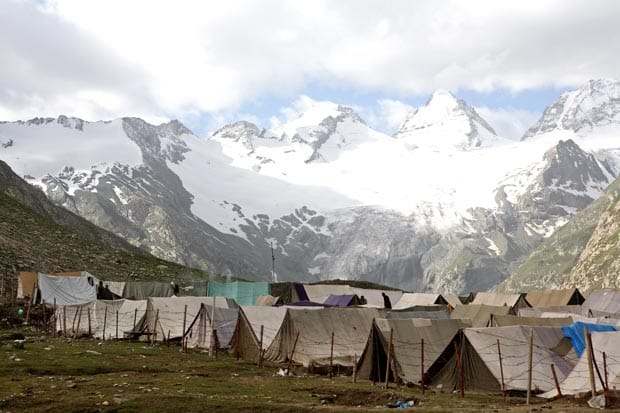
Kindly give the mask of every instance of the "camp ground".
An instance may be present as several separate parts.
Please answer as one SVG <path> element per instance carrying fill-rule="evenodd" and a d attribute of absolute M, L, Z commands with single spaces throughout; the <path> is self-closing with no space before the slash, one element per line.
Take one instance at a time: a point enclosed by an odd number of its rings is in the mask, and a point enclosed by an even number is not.
<path fill-rule="evenodd" d="M 536 393 L 548 391 L 554 387 L 553 373 L 550 367 L 553 363 L 558 380 L 563 380 L 572 370 L 578 358 L 570 342 L 564 335 L 560 327 L 516 326 L 507 327 L 465 328 L 459 354 L 454 354 L 448 363 L 431 379 L 434 385 L 441 385 L 445 388 L 456 390 L 461 387 L 460 373 L 463 379 L 463 388 L 469 391 L 482 392 L 526 391 L 528 386 L 529 358 L 529 338 L 532 333 L 532 390 Z"/>
<path fill-rule="evenodd" d="M 384 311 L 372 308 L 350 308 L 322 308 L 317 310 L 303 309 L 292 310 L 288 309 L 284 319 L 270 346 L 265 350 L 265 360 L 275 363 L 284 363 L 288 361 L 312 370 L 325 369 L 331 364 L 352 369 L 356 356 L 360 356 L 366 344 L 373 319 L 382 315 Z M 333 337 L 333 351 L 330 349 Z"/>
<path fill-rule="evenodd" d="M 483 304 L 493 306 L 507 306 L 511 308 L 511 313 L 515 315 L 518 314 L 518 309 L 526 307 L 531 307 L 525 298 L 525 294 L 507 294 L 491 292 L 477 292 L 471 304 Z"/>
<path fill-rule="evenodd" d="M 505 306 L 493 306 L 482 304 L 469 304 L 467 305 L 462 305 L 455 308 L 450 314 L 451 319 L 458 319 L 469 320 L 473 328 L 474 327 L 487 327 L 491 321 L 491 317 L 493 314 L 504 315 L 512 313 L 511 307 Z"/>
<path fill-rule="evenodd" d="M 595 371 L 602 372 L 606 377 L 595 375 L 594 380 L 595 389 L 600 390 L 604 389 L 604 383 L 607 379 L 607 386 L 610 392 L 618 395 L 620 388 L 620 331 L 613 331 L 611 332 L 592 332 L 591 337 L 593 355 L 593 361 L 596 365 Z M 592 388 L 591 384 L 588 357 L 585 351 L 574 368 L 560 384 L 560 390 L 563 395 L 583 395 L 591 392 Z M 546 393 L 541 394 L 542 397 L 551 398 L 558 396 L 558 391 L 554 388 Z"/>
<path fill-rule="evenodd" d="M 388 380 L 403 383 L 420 384 L 423 370 L 425 377 L 431 375 L 440 370 L 454 352 L 453 342 L 458 339 L 459 330 L 470 325 L 460 320 L 397 319 L 376 318 L 373 323 L 367 343 L 358 363 L 358 377 L 380 382 L 385 382 L 386 371 L 389 375 Z M 390 353 L 390 361 L 387 360 Z"/>

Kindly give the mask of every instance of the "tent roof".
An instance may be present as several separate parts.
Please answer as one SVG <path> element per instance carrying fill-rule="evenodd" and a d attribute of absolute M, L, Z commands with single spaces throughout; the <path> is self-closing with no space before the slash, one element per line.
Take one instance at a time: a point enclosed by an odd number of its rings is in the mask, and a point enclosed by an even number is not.
<path fill-rule="evenodd" d="M 267 348 L 271 343 L 278 332 L 286 315 L 287 307 L 246 306 L 242 306 L 240 310 L 252 329 L 258 344 L 258 340 L 260 340 L 260 334 L 261 326 L 263 326 L 263 348 Z"/>
<path fill-rule="evenodd" d="M 531 291 L 526 294 L 526 301 L 533 307 L 539 307 L 562 306 L 573 304 L 580 304 L 583 302 L 583 298 L 576 288 L 568 288 L 570 289 L 552 290 L 547 290 Z"/>
<path fill-rule="evenodd" d="M 41 301 L 49 304 L 54 303 L 58 305 L 69 305 L 82 304 L 97 300 L 95 282 L 92 277 L 82 276 L 56 276 L 38 273 L 38 287 L 41 294 Z"/>
<path fill-rule="evenodd" d="M 613 314 L 620 313 L 620 290 L 607 289 L 592 291 L 588 297 L 582 305 L 585 314 L 587 314 L 589 310 L 593 310 Z"/>
<path fill-rule="evenodd" d="M 451 312 L 450 317 L 453 319 L 463 319 L 470 320 L 473 327 L 485 327 L 489 324 L 492 314 L 496 314 L 505 315 L 510 313 L 511 308 L 507 306 L 493 306 L 481 304 L 469 304 L 467 305 L 462 305 L 457 307 Z"/>
<path fill-rule="evenodd" d="M 473 300 L 472 304 L 482 304 L 494 306 L 503 306 L 514 307 L 518 304 L 522 294 L 508 294 L 489 292 L 478 292 Z"/>
<path fill-rule="evenodd" d="M 404 293 L 400 299 L 397 303 L 393 304 L 392 309 L 403 309 L 411 307 L 420 305 L 447 304 L 447 302 L 440 294 L 422 293 Z"/>
<path fill-rule="evenodd" d="M 215 281 L 209 281 L 208 286 L 208 296 L 220 296 L 234 299 L 239 305 L 255 305 L 259 296 L 269 295 L 269 282 L 238 282 L 222 283 Z"/>
<path fill-rule="evenodd" d="M 570 316 L 558 318 L 523 317 L 521 316 L 491 314 L 491 327 L 516 326 L 516 325 L 529 326 L 545 326 L 560 327 L 566 325 L 572 324 L 573 320 Z"/>
<path fill-rule="evenodd" d="M 450 293 L 441 293 L 442 296 L 452 308 L 456 308 L 458 306 L 463 305 L 460 299 L 456 294 Z"/>
<path fill-rule="evenodd" d="M 396 303 L 400 299 L 403 294 L 402 291 L 368 289 L 353 287 L 349 285 L 333 284 L 314 284 L 310 285 L 304 285 L 304 288 L 309 300 L 313 302 L 324 303 L 327 298 L 331 295 L 357 295 L 361 300 L 362 295 L 365 298 L 366 302 L 369 307 L 375 307 L 384 308 L 384 303 L 382 293 L 388 295 L 392 304 Z"/>
<path fill-rule="evenodd" d="M 357 300 L 357 296 L 355 294 L 339 295 L 334 295 L 332 294 L 326 299 L 324 303 L 326 306 L 343 307 L 348 307 L 353 301 Z"/>

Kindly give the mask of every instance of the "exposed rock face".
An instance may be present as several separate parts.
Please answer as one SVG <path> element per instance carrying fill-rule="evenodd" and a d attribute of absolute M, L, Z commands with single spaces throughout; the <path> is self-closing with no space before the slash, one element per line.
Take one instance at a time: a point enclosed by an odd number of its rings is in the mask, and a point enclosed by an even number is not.
<path fill-rule="evenodd" d="M 586 128 L 590 129 L 594 127 L 620 123 L 620 81 L 613 79 L 602 79 L 600 80 L 591 80 L 580 89 L 562 94 L 558 101 L 546 108 L 542 116 L 537 123 L 527 130 L 522 139 L 526 139 L 536 135 L 556 130 L 571 130 L 576 132 Z"/>

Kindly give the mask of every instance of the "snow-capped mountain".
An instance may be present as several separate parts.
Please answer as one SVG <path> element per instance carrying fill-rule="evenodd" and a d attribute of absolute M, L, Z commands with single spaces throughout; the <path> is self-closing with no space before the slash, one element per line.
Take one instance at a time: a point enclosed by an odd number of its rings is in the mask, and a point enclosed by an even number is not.
<path fill-rule="evenodd" d="M 464 101 L 456 98 L 453 94 L 447 91 L 439 90 L 432 95 L 425 105 L 410 112 L 404 122 L 393 136 L 398 139 L 409 140 L 413 145 L 438 148 L 443 150 L 457 148 L 463 150 L 469 150 L 489 146 L 502 141 L 496 134 L 492 127 L 471 107 Z"/>
<path fill-rule="evenodd" d="M 559 131 L 564 130 L 576 132 L 591 130 L 595 127 L 616 124 L 620 124 L 620 81 L 613 79 L 590 80 L 578 90 L 563 93 L 555 103 L 546 108 L 542 116 L 536 124 L 529 128 L 522 139 L 526 139 L 536 135 L 553 131 Z"/>
<path fill-rule="evenodd" d="M 615 124 L 578 130 L 554 130 L 517 142 L 499 137 L 474 109 L 448 92 L 436 92 L 425 105 L 409 114 L 393 138 L 370 128 L 353 109 L 329 102 L 307 101 L 307 109 L 296 118 L 267 129 L 243 120 L 219 129 L 210 139 L 197 137 L 177 121 L 157 126 L 132 118 L 92 123 L 64 117 L 0 124 L 0 157 L 29 181 L 42 187 L 51 200 L 161 257 L 247 278 L 265 279 L 271 276 L 271 245 L 276 251 L 276 270 L 279 280 L 313 280 L 331 278 L 365 279 L 416 290 L 461 292 L 488 289 L 507 277 L 529 252 L 568 220 L 569 216 L 592 201 L 619 172 L 620 158 Z"/>

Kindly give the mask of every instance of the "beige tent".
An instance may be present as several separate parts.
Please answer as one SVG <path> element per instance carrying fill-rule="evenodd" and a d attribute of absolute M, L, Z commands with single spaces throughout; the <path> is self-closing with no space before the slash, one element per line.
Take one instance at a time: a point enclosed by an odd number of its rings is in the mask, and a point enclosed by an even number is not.
<path fill-rule="evenodd" d="M 448 293 L 441 293 L 442 296 L 452 308 L 456 308 L 458 306 L 463 305 L 460 299 L 456 294 Z"/>
<path fill-rule="evenodd" d="M 520 308 L 517 315 L 527 317 L 543 317 L 547 314 L 564 314 L 565 316 L 582 315 L 582 305 L 568 305 L 566 306 L 537 307 L 527 308 Z"/>
<path fill-rule="evenodd" d="M 325 367 L 329 365 L 332 331 L 334 336 L 333 364 L 339 366 L 352 367 L 354 363 L 354 355 L 360 356 L 366 344 L 373 319 L 382 315 L 383 311 L 372 308 L 322 308 L 318 310 L 310 310 L 306 309 L 296 310 L 288 309 L 286 315 L 278 332 L 265 353 L 265 359 L 277 363 L 284 363 L 290 358 L 297 335 L 299 334 L 293 357 L 293 363 L 309 368 Z"/>
<path fill-rule="evenodd" d="M 602 289 L 600 290 L 592 291 L 582 306 L 583 311 L 583 315 L 590 316 L 598 316 L 611 315 L 620 313 L 620 290 L 610 289 Z"/>
<path fill-rule="evenodd" d="M 197 315 L 188 326 L 186 331 L 187 347 L 194 348 L 210 348 L 212 344 L 217 348 L 228 348 L 234 334 L 235 328 L 238 318 L 239 308 L 226 308 L 209 305 L 202 303 L 201 307 Z M 215 336 L 211 333 L 214 332 Z"/>
<path fill-rule="evenodd" d="M 397 303 L 393 304 L 392 308 L 396 310 L 410 308 L 410 307 L 432 305 L 447 305 L 448 303 L 440 294 L 420 293 L 404 293 L 400 299 Z"/>
<path fill-rule="evenodd" d="M 424 340 L 424 377 L 431 376 L 447 362 L 454 351 L 453 343 L 460 329 L 470 325 L 460 320 L 397 319 L 376 318 L 374 322 L 366 346 L 358 364 L 358 373 L 359 377 L 381 382 L 385 380 L 390 331 L 393 335 L 392 342 L 393 347 L 389 373 L 391 381 L 396 379 L 400 382 L 418 384 L 421 380 L 421 370 L 422 340 Z"/>
<path fill-rule="evenodd" d="M 594 359 L 600 372 L 604 374 L 603 357 L 604 352 L 607 360 L 607 378 L 610 391 L 617 394 L 620 390 L 620 331 L 612 332 L 593 332 L 591 336 L 594 355 Z M 563 395 L 581 395 L 591 392 L 591 387 L 589 377 L 588 361 L 587 354 L 584 352 L 575 367 L 561 383 L 560 388 Z M 557 396 L 557 391 L 554 389 L 540 396 L 550 398 Z M 597 390 L 601 391 L 603 387 L 597 375 L 595 373 L 595 382 Z"/>
<path fill-rule="evenodd" d="M 569 316 L 567 317 L 555 318 L 525 317 L 510 315 L 502 315 L 492 314 L 491 317 L 490 327 L 500 327 L 521 325 L 524 326 L 539 326 L 560 327 L 564 325 L 569 325 L 573 323 L 573 318 Z"/>
<path fill-rule="evenodd" d="M 279 330 L 286 315 L 287 307 L 244 306 L 242 306 L 239 312 L 237 324 L 234 336 L 232 340 L 230 352 L 246 360 L 257 360 L 259 355 L 260 342 L 261 336 L 261 325 L 263 330 L 262 341 L 262 349 L 268 348 Z"/>
<path fill-rule="evenodd" d="M 578 289 L 574 288 L 569 289 L 555 290 L 549 290 L 531 291 L 526 294 L 525 298 L 531 307 L 548 307 L 557 306 L 580 305 L 584 302 L 584 298 L 581 294 Z"/>
<path fill-rule="evenodd" d="M 262 295 L 257 297 L 256 306 L 273 306 L 277 304 L 280 300 L 280 297 L 275 297 L 271 295 Z"/>
<path fill-rule="evenodd" d="M 528 345 L 530 330 L 533 334 L 532 390 L 536 393 L 554 388 L 554 381 L 550 366 L 554 364 L 558 379 L 562 380 L 571 372 L 577 361 L 577 356 L 569 340 L 564 337 L 561 327 L 544 327 L 508 326 L 510 327 L 468 328 L 464 330 L 464 336 L 460 351 L 463 369 L 464 387 L 470 391 L 501 392 L 501 374 L 497 344 L 498 340 L 501 348 L 504 382 L 506 391 L 526 391 L 528 382 Z M 432 379 L 433 384 L 440 384 L 451 390 L 460 388 L 456 357 L 453 356 L 449 363 Z"/>
<path fill-rule="evenodd" d="M 348 285 L 330 284 L 314 284 L 303 286 L 310 301 L 318 303 L 324 303 L 330 295 L 356 295 L 365 299 L 367 306 L 371 307 L 384 308 L 384 303 L 382 293 L 385 293 L 390 299 L 392 305 L 399 301 L 403 294 L 402 291 L 368 289 L 353 287 Z"/>
<path fill-rule="evenodd" d="M 512 309 L 512 313 L 516 315 L 518 313 L 518 309 L 525 307 L 530 307 L 530 306 L 525 299 L 525 294 L 509 294 L 489 292 L 477 292 L 471 304 L 483 304 L 493 306 L 507 306 Z"/>
<path fill-rule="evenodd" d="M 470 320 L 472 327 L 486 327 L 490 324 L 492 314 L 505 315 L 511 313 L 511 308 L 507 306 L 492 306 L 481 304 L 470 304 L 466 305 L 462 305 L 455 308 L 450 315 L 451 319 L 457 319 Z"/>

